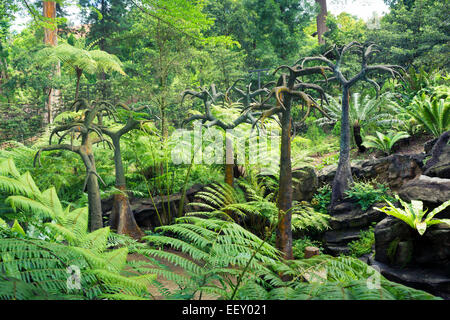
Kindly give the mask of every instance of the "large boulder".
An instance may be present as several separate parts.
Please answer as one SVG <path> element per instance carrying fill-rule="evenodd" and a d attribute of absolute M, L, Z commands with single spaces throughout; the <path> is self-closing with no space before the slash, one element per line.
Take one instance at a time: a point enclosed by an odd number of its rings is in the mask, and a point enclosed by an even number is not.
<path fill-rule="evenodd" d="M 406 267 L 439 268 L 450 276 L 450 226 L 443 224 L 431 225 L 422 236 L 415 230 L 402 221 L 392 217 L 387 217 L 377 224 L 375 228 L 375 260 L 394 267 Z"/>
<path fill-rule="evenodd" d="M 317 190 L 319 184 L 318 179 L 313 167 L 306 166 L 304 167 L 294 168 L 292 173 L 293 183 L 293 200 L 300 201 L 310 201 Z"/>
<path fill-rule="evenodd" d="M 385 183 L 393 190 L 397 190 L 406 182 L 416 178 L 422 174 L 423 161 L 425 157 L 425 154 L 408 154 L 404 155 L 400 154 L 395 154 L 382 158 L 359 161 L 355 161 L 351 163 L 351 169 L 352 173 L 356 178 L 365 179 L 371 179 L 376 178 L 378 182 Z M 319 171 L 318 176 L 320 184 L 329 183 L 333 181 L 336 172 L 337 166 L 333 165 L 334 166 L 328 166 Z"/>
<path fill-rule="evenodd" d="M 424 166 L 424 175 L 435 177 L 445 178 L 450 179 L 450 143 L 449 145 L 450 137 L 450 131 L 447 131 L 439 137 L 436 142 L 435 142 L 431 151 L 431 157 Z"/>
<path fill-rule="evenodd" d="M 442 203 L 450 199 L 450 179 L 446 179 L 421 175 L 416 179 L 405 183 L 402 187 L 398 192 L 399 196 L 404 200 L 409 202 L 412 200 L 420 200 L 427 203 L 435 204 L 434 206 L 440 205 Z"/>
<path fill-rule="evenodd" d="M 369 258 L 369 263 L 373 266 L 378 267 L 380 272 L 388 279 L 415 288 L 424 290 L 447 299 L 450 299 L 450 227 L 445 224 L 439 224 L 430 226 L 422 236 L 415 230 L 402 221 L 393 217 L 387 217 L 377 224 L 375 228 L 375 254 L 374 258 Z"/>
<path fill-rule="evenodd" d="M 381 274 L 389 280 L 405 285 L 409 287 L 429 292 L 429 293 L 443 298 L 449 300 L 450 298 L 450 276 L 444 271 L 438 268 L 426 269 L 419 267 L 396 268 L 380 262 L 373 259 L 373 257 L 369 257 L 367 263 L 378 270 Z"/>

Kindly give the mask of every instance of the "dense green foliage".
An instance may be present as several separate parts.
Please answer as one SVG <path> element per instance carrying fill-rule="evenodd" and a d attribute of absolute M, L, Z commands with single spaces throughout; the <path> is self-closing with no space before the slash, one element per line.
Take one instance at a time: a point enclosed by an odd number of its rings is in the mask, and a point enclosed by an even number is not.
<path fill-rule="evenodd" d="M 349 256 L 331 257 L 323 240 L 333 221 L 330 205 L 333 187 L 314 177 L 306 182 L 295 180 L 282 184 L 281 162 L 290 159 L 288 170 L 307 167 L 317 172 L 338 165 L 341 130 L 349 127 L 342 119 L 343 90 L 328 66 L 318 67 L 319 62 L 333 61 L 351 47 L 337 69 L 345 78 L 358 73 L 370 57 L 375 64 L 388 63 L 372 80 L 363 75 L 348 92 L 351 135 L 349 161 L 376 158 L 407 149 L 398 142 L 402 139 L 437 138 L 450 129 L 448 1 L 385 1 L 391 9 L 380 20 L 366 21 L 344 12 L 338 15 L 328 12 L 323 44 L 318 44 L 316 19 L 320 6 L 313 0 L 79 0 L 81 27 L 68 20 L 67 2 L 57 0 L 55 21 L 42 15 L 42 1 L 17 1 L 0 2 L 0 229 L 0 299 L 16 300 L 43 299 L 239 299 L 243 300 L 294 299 L 388 299 L 439 299 L 427 293 L 387 280 L 377 270 L 356 258 L 371 253 L 375 240 L 373 227 L 360 231 L 359 239 L 348 243 Z M 428 226 L 450 220 L 432 218 L 450 205 L 449 200 L 429 213 L 421 201 L 402 202 L 403 210 L 393 205 L 398 196 L 380 181 L 354 181 L 345 192 L 345 199 L 364 211 L 381 202 L 388 205 L 378 210 L 403 220 L 422 235 Z M 111 213 L 120 197 L 129 199 L 128 215 L 137 209 L 148 215 L 141 243 L 113 228 Z M 225 144 L 217 144 L 219 138 L 234 138 L 233 186 L 224 182 Z M 99 217 L 105 226 L 89 232 L 91 197 L 87 181 L 95 175 Z M 282 222 L 288 214 L 294 259 L 285 259 L 278 243 Z M 229 132 L 212 130 L 218 123 L 229 124 L 246 117 L 250 119 Z M 50 29 L 57 31 L 57 46 L 44 45 L 44 33 Z M 32 18 L 20 32 L 13 29 L 19 14 Z M 52 88 L 60 91 L 49 118 L 47 111 Z M 119 157 L 126 185 L 117 185 L 117 166 Z M 318 247 L 319 255 L 305 259 L 305 247 Z M 291 111 L 285 123 L 280 115 L 289 97 Z M 293 204 L 286 212 L 280 209 L 280 197 Z M 321 187 L 305 196 L 303 188 L 316 188 L 318 182 Z M 365 48 L 367 56 L 354 54 L 356 48 Z M 125 133 L 115 142 L 110 132 Z M 301 198 L 289 199 L 291 187 Z M 280 133 L 285 131 L 285 144 L 280 148 Z M 208 157 L 216 145 L 213 164 Z M 192 186 L 197 192 L 184 197 Z M 284 81 L 294 78 L 292 87 Z M 319 55 L 319 60 L 303 59 Z"/>

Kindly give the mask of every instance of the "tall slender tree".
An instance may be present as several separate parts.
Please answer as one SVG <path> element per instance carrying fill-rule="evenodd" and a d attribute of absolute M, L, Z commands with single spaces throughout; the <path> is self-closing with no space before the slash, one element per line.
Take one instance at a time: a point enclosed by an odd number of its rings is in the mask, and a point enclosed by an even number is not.
<path fill-rule="evenodd" d="M 94 122 L 98 115 L 102 113 L 113 113 L 107 104 L 99 103 L 90 104 L 83 99 L 75 101 L 74 105 L 75 111 L 86 110 L 82 117 L 73 118 L 60 125 L 56 126 L 51 132 L 49 140 L 49 145 L 39 149 L 34 158 L 34 166 L 40 161 L 41 154 L 45 151 L 62 150 L 74 152 L 80 156 L 86 168 L 86 178 L 84 183 L 83 190 L 87 190 L 89 214 L 89 230 L 93 231 L 103 227 L 103 223 L 101 205 L 101 200 L 98 179 L 104 183 L 98 174 L 96 170 L 95 160 L 93 150 L 93 145 L 102 142 L 106 143 L 110 146 L 110 142 L 106 140 L 100 130 L 95 126 Z M 58 144 L 51 144 L 55 135 L 59 137 Z M 70 143 L 64 143 L 66 138 L 70 138 Z M 81 141 L 76 146 L 73 142 L 77 140 Z"/>
<path fill-rule="evenodd" d="M 327 80 L 334 80 L 339 82 L 342 87 L 342 102 L 341 125 L 340 148 L 338 167 L 332 185 L 332 195 L 330 207 L 331 211 L 344 198 L 345 192 L 353 181 L 351 172 L 350 161 L 350 129 L 351 125 L 349 119 L 349 100 L 350 88 L 360 81 L 365 81 L 374 87 L 378 94 L 380 87 L 378 83 L 372 79 L 368 75 L 381 72 L 386 72 L 393 77 L 402 77 L 398 70 L 403 70 L 402 67 L 395 65 L 369 65 L 369 60 L 372 59 L 375 53 L 380 52 L 376 48 L 375 44 L 361 44 L 354 41 L 340 48 L 335 46 L 323 55 L 303 58 L 299 61 L 302 69 L 305 63 L 314 61 L 324 63 L 326 67 L 333 71 L 334 76 Z M 348 78 L 342 70 L 345 55 L 351 53 L 360 55 L 360 69 L 358 73 Z M 335 63 L 326 57 L 329 56 L 335 56 Z"/>
<path fill-rule="evenodd" d="M 44 44 L 51 46 L 57 46 L 57 35 L 56 12 L 56 2 L 52 1 L 47 1 L 43 0 L 43 15 L 44 19 L 48 26 L 44 28 Z M 49 91 L 47 105 L 47 123 L 53 123 L 53 117 L 54 107 L 58 104 L 60 96 L 60 90 L 54 88 L 50 88 Z M 61 71 L 60 70 L 60 64 L 61 63 L 57 62 L 51 67 L 54 68 L 53 76 L 59 76 Z"/>
<path fill-rule="evenodd" d="M 204 88 L 200 91 L 186 90 L 182 93 L 182 102 L 186 96 L 190 96 L 201 99 L 203 101 L 204 109 L 204 113 L 199 115 L 194 115 L 183 122 L 188 123 L 195 120 L 201 120 L 206 127 L 218 126 L 224 130 L 230 130 L 235 128 L 242 123 L 248 123 L 254 125 L 256 125 L 257 120 L 249 108 L 245 108 L 246 110 L 243 114 L 234 120 L 234 121 L 226 123 L 213 115 L 212 109 L 212 105 L 219 102 L 219 99 L 225 97 L 223 93 L 217 91 L 215 85 L 212 84 L 209 89 Z M 234 157 L 232 140 L 226 137 L 225 156 L 225 181 L 228 185 L 233 186 L 234 180 Z M 267 92 L 260 89 L 260 94 Z"/>
<path fill-rule="evenodd" d="M 327 30 L 326 24 L 327 8 L 327 1 L 325 0 L 315 0 L 319 5 L 320 6 L 320 10 L 316 18 L 317 29 L 318 43 L 320 44 L 324 44 L 325 42 L 325 38 L 324 40 L 323 35 Z"/>
<path fill-rule="evenodd" d="M 315 67 L 303 68 L 298 65 L 291 67 L 286 65 L 282 65 L 275 70 L 274 75 L 280 70 L 287 69 L 289 73 L 281 75 L 267 97 L 259 103 L 253 105 L 249 108 L 263 111 L 260 116 L 260 120 L 277 115 L 280 120 L 282 130 L 281 135 L 280 166 L 278 198 L 277 204 L 279 212 L 276 239 L 276 246 L 284 255 L 286 259 L 293 259 L 292 244 L 292 230 L 291 226 L 292 210 L 292 175 L 291 152 L 291 144 L 292 118 L 291 113 L 293 100 L 299 100 L 308 107 L 301 122 L 303 122 L 314 107 L 326 116 L 322 108 L 311 95 L 306 92 L 313 91 L 317 92 L 322 100 L 326 100 L 324 90 L 317 84 L 302 82 L 299 77 L 317 74 L 321 74 L 325 77 L 325 71 L 331 69 L 328 67 Z M 275 104 L 270 101 L 275 97 Z"/>

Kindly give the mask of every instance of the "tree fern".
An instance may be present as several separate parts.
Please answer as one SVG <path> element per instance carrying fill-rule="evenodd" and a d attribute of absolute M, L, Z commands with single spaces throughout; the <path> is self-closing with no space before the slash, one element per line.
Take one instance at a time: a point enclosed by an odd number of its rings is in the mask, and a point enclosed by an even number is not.
<path fill-rule="evenodd" d="M 248 264 L 248 269 L 243 280 L 244 285 L 250 278 L 257 282 L 259 277 L 270 273 L 266 266 L 279 260 L 279 252 L 273 247 L 242 227 L 232 221 L 191 216 L 177 219 L 177 223 L 170 226 L 162 226 L 157 229 L 163 234 L 170 234 L 170 236 L 162 235 L 153 235 L 143 238 L 152 244 L 167 246 L 176 250 L 177 252 L 171 252 L 153 249 L 149 249 L 149 253 L 156 257 L 162 258 L 184 269 L 183 275 L 177 274 L 166 268 L 156 268 L 151 270 L 169 280 L 178 282 L 185 294 L 192 298 L 197 293 L 210 293 L 226 298 L 230 297 L 236 285 L 236 280 Z M 178 252 L 187 254 L 189 258 L 182 256 Z"/>
<path fill-rule="evenodd" d="M 268 191 L 262 182 L 258 182 L 249 177 L 249 180 L 240 179 L 236 181 L 240 188 L 233 188 L 225 184 L 213 184 L 197 194 L 194 202 L 189 205 L 200 208 L 195 212 L 191 212 L 187 215 L 205 215 L 210 217 L 223 218 L 241 223 L 249 229 L 261 236 L 264 235 L 266 227 L 275 223 L 278 218 L 278 209 L 276 203 L 276 193 Z M 293 230 L 324 230 L 328 228 L 328 215 L 317 212 L 306 203 L 294 203 L 292 209 L 292 226 Z"/>
<path fill-rule="evenodd" d="M 41 193 L 30 174 L 18 175 L 13 166 L 9 163 L 10 173 L 17 177 L 14 182 L 24 187 L 18 191 L 27 194 L 19 196 L 13 195 L 6 199 L 15 209 L 19 209 L 30 214 L 36 214 L 42 218 L 49 218 L 53 221 L 42 224 L 50 231 L 46 233 L 47 239 L 53 242 L 29 238 L 23 231 L 20 238 L 7 238 L 0 241 L 0 273 L 28 283 L 50 294 L 64 295 L 69 294 L 66 283 L 68 277 L 67 268 L 75 264 L 82 272 L 82 277 L 87 283 L 82 284 L 83 292 L 76 293 L 81 297 L 99 298 L 106 294 L 108 298 L 121 298 L 115 294 L 149 298 L 148 287 L 154 281 L 156 276 L 149 273 L 149 269 L 139 268 L 127 264 L 128 246 L 122 246 L 116 249 L 111 248 L 109 227 L 99 229 L 93 232 L 88 232 L 88 211 L 87 207 L 71 210 L 70 206 L 63 208 L 53 187 Z M 139 246 L 135 242 L 128 240 L 129 247 L 138 252 Z M 122 274 L 126 268 L 131 268 L 134 274 L 126 276 Z M 122 245 L 126 242 L 122 237 Z M 29 287 L 23 286 L 24 290 Z"/>

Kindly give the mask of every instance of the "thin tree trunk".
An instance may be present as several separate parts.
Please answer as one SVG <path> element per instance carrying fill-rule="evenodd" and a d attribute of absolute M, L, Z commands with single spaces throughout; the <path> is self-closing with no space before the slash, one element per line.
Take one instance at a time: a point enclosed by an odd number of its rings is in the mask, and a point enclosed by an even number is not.
<path fill-rule="evenodd" d="M 335 177 L 333 181 L 331 202 L 330 206 L 331 210 L 338 202 L 344 198 L 345 192 L 348 188 L 349 184 L 353 182 L 350 164 L 350 133 L 349 110 L 348 87 L 344 86 L 343 88 L 342 101 L 341 131 L 340 144 L 340 150 L 338 166 Z"/>
<path fill-rule="evenodd" d="M 80 79 L 82 74 L 82 70 L 77 68 L 76 71 L 77 80 L 76 83 L 76 91 L 74 100 L 76 101 L 78 99 L 79 93 Z"/>
<path fill-rule="evenodd" d="M 56 2 L 52 1 L 43 1 L 43 16 L 51 20 L 54 25 L 53 28 L 44 28 L 44 43 L 53 46 L 57 45 L 57 28 L 55 20 L 56 18 Z M 58 103 L 60 95 L 60 90 L 52 88 L 50 88 L 50 92 L 48 97 L 47 106 L 47 120 L 49 124 L 53 122 L 53 118 L 54 106 Z M 60 75 L 60 64 L 59 62 L 55 65 L 53 75 Z"/>
<path fill-rule="evenodd" d="M 316 18 L 317 28 L 318 42 L 319 44 L 323 44 L 326 42 L 325 41 L 322 36 L 327 31 L 328 31 L 326 26 L 327 6 L 326 0 L 316 0 L 317 4 L 318 2 L 320 6 L 320 11 Z"/>
<path fill-rule="evenodd" d="M 89 174 L 87 185 L 88 198 L 89 214 L 89 229 L 91 232 L 103 227 L 102 211 L 101 206 L 101 198 L 99 190 L 99 186 L 97 178 L 94 174 Z M 95 163 L 94 168 L 95 170 Z"/>
<path fill-rule="evenodd" d="M 281 144 L 280 169 L 278 201 L 279 216 L 276 237 L 276 246 L 284 255 L 286 259 L 293 259 L 292 245 L 291 212 L 290 210 L 292 206 L 292 179 L 291 156 L 291 117 L 290 113 L 291 105 L 291 97 L 287 96 L 285 103 L 285 109 L 282 114 L 281 125 L 282 129 Z"/>
<path fill-rule="evenodd" d="M 115 183 L 117 188 L 122 192 L 114 195 L 113 204 L 113 208 L 111 214 L 110 226 L 120 234 L 126 234 L 138 240 L 144 235 L 136 223 L 131 207 L 128 196 L 126 193 L 126 183 L 123 164 L 121 155 L 120 142 L 120 136 L 117 135 L 112 138 L 114 148 L 115 175 L 116 179 Z"/>
<path fill-rule="evenodd" d="M 366 148 L 363 144 L 362 146 L 363 140 L 361 134 L 361 127 L 358 122 L 357 122 L 353 124 L 353 134 L 355 141 L 356 144 L 358 148 L 358 151 L 362 153 L 366 151 Z"/>
<path fill-rule="evenodd" d="M 226 137 L 226 150 L 225 177 L 225 181 L 228 185 L 233 186 L 234 182 L 234 157 L 233 150 L 232 141 L 230 138 Z"/>

